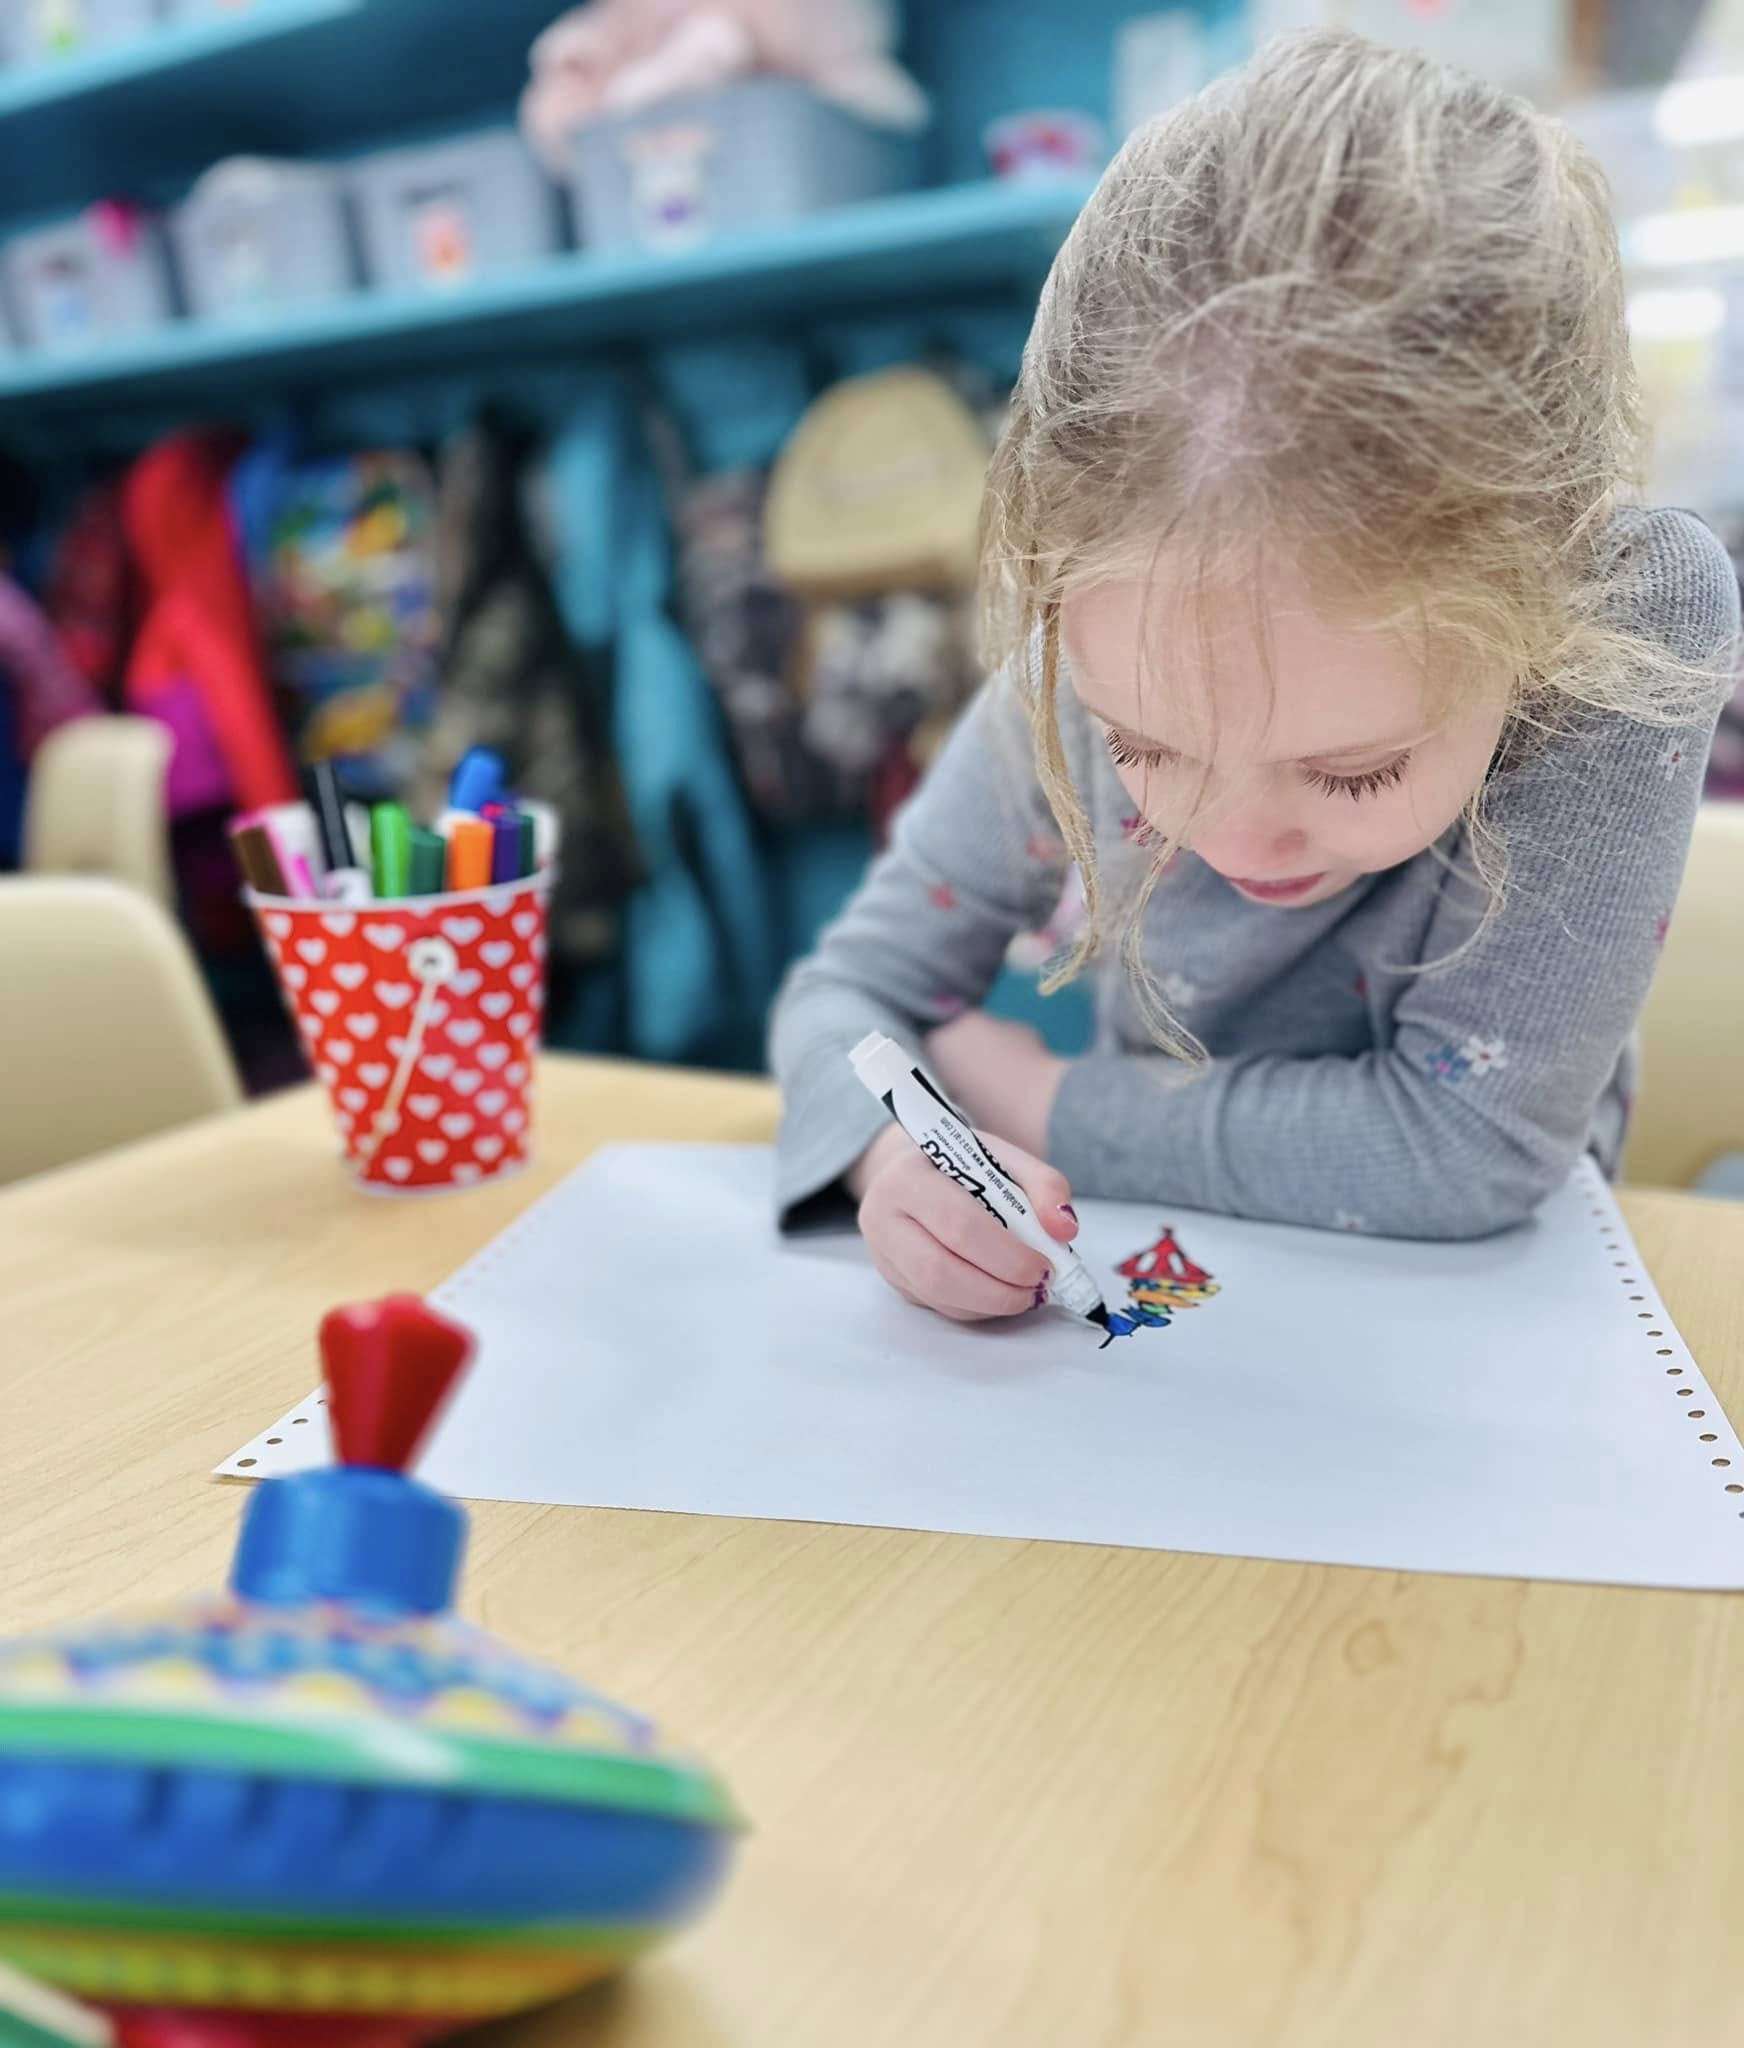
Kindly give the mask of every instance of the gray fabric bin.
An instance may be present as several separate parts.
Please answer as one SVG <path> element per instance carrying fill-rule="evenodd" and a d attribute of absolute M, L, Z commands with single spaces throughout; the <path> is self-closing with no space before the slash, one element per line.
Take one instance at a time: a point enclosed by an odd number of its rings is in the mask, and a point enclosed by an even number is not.
<path fill-rule="evenodd" d="M 203 318 L 232 320 L 269 315 L 275 308 L 330 300 L 353 290 L 356 281 L 341 174 L 326 166 L 235 158 L 209 172 L 175 211 L 170 230 L 190 310 Z"/>
<path fill-rule="evenodd" d="M 28 64 L 116 44 L 152 32 L 165 18 L 159 0 L 0 0 L 0 55 L 8 64 Z"/>
<path fill-rule="evenodd" d="M 128 246 L 118 248 L 90 214 L 13 238 L 3 250 L 6 287 L 21 343 L 48 352 L 67 352 L 99 345 L 105 340 L 147 332 L 170 321 L 174 312 L 165 247 L 156 221 L 139 221 Z"/>
<path fill-rule="evenodd" d="M 274 0 L 162 0 L 166 16 L 179 22 L 244 19 L 270 9 Z"/>
<path fill-rule="evenodd" d="M 563 247 L 559 193 L 531 156 L 514 128 L 485 131 L 427 146 L 396 149 L 360 159 L 351 167 L 350 186 L 356 202 L 368 276 L 373 284 L 392 289 L 458 289 L 476 278 L 535 264 Z"/>
<path fill-rule="evenodd" d="M 748 80 L 717 92 L 676 97 L 633 116 L 600 119 L 578 130 L 573 141 L 573 187 L 582 242 L 592 248 L 682 250 L 726 233 L 785 221 L 905 189 L 916 181 L 917 151 L 913 139 L 872 127 L 792 80 L 769 77 Z"/>

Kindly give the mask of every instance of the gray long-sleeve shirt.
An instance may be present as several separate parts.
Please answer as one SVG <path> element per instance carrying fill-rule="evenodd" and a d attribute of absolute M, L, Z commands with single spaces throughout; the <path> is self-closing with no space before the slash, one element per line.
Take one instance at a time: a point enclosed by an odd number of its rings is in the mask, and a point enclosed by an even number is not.
<path fill-rule="evenodd" d="M 1462 824 L 1417 858 L 1301 911 L 1252 904 L 1190 854 L 1177 858 L 1144 913 L 1142 949 L 1178 1017 L 1210 1055 L 1196 1070 L 1157 1052 L 1117 956 L 1098 967 L 1096 1044 L 1069 1068 L 1052 1114 L 1048 1152 L 1079 1193 L 1391 1235 L 1447 1239 L 1485 1234 L 1523 1219 L 1590 1147 L 1611 1167 L 1621 1144 L 1631 1082 L 1630 1039 L 1677 894 L 1724 684 L 1716 680 L 1711 708 L 1677 729 L 1598 713 L 1492 772 L 1487 814 L 1511 861 L 1504 904 L 1486 926 Z M 910 1045 L 990 989 L 1014 934 L 1043 924 L 1061 893 L 1064 860 L 1009 686 L 995 679 L 965 716 L 859 892 L 788 982 L 773 1016 L 772 1060 L 785 1097 L 777 1182 L 784 1221 L 849 1215 L 839 1182 L 885 1122 L 848 1067 L 848 1049 L 875 1028 Z M 1624 513 L 1642 627 L 1687 660 L 1713 660 L 1738 632 L 1738 586 L 1719 542 L 1688 514 Z M 1062 684 L 1061 724 L 1110 899 L 1118 902 L 1149 857 L 1133 831 L 1132 805 L 1090 723 Z"/>

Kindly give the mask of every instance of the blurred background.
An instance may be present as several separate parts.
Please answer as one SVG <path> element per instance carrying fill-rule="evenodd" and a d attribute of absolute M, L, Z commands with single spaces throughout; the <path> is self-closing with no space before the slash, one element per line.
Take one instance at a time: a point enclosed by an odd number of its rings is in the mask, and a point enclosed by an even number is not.
<path fill-rule="evenodd" d="M 1600 154 L 1614 183 L 1637 349 L 1655 420 L 1654 496 L 1696 509 L 1744 554 L 1744 0 L 993 0 L 689 0 L 603 0 L 567 15 L 541 0 L 0 0 L 0 869 L 111 874 L 157 899 L 187 939 L 246 1090 L 293 1082 L 304 1068 L 238 893 L 226 829 L 234 814 L 295 796 L 304 764 L 331 758 L 360 802 L 395 795 L 431 814 L 461 749 L 487 739 L 567 827 L 547 1035 L 557 1047 L 726 1067 L 760 1066 L 763 1019 L 781 973 L 844 898 L 974 682 L 969 585 L 978 481 L 1045 269 L 1105 157 L 1130 126 L 1193 91 L 1274 30 L 1326 21 L 1427 50 L 1527 91 L 1564 114 Z M 1034 985 L 1055 933 L 1018 942 L 997 1002 L 1074 1050 L 1088 1021 L 1071 992 L 1041 1008 Z M 1724 729 L 1710 774 L 1716 796 L 1744 795 L 1744 722 Z M 25 965 L 0 955 L 0 1011 Z"/>

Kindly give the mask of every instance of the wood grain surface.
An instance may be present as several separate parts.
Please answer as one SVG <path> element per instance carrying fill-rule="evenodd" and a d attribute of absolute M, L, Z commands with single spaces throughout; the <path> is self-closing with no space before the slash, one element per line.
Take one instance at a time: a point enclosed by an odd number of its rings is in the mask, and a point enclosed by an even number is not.
<path fill-rule="evenodd" d="M 478 1507 L 465 1605 L 483 1624 L 654 1713 L 717 1760 L 757 1824 L 721 1909 L 662 1959 L 603 1994 L 488 2033 L 494 2048 L 1390 2048 L 1735 2048 L 1744 2037 L 1744 1604 L 1732 1597 L 1485 1582 L 905 1533 L 493 1505 Z M 348 1191 L 316 1096 L 303 1091 L 0 1196 L 0 1380 L 9 1470 L 0 1497 L 0 1623 L 6 1633 L 209 1588 L 225 1574 L 243 1493 L 209 1468 L 311 1388 L 317 1316 L 342 1299 L 435 1284 L 598 1143 L 615 1138 L 761 1140 L 773 1128 L 773 1096 L 759 1084 L 548 1059 L 533 1172 L 454 1199 L 378 1202 Z M 1735 1417 L 1744 1409 L 1744 1208 L 1642 1194 L 1625 1201 L 1645 1257 L 1686 1337 Z"/>

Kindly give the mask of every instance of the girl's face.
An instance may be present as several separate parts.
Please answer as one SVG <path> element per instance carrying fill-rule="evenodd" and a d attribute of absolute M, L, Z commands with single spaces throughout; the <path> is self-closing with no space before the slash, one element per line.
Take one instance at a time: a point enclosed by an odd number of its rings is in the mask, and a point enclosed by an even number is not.
<path fill-rule="evenodd" d="M 1246 596 L 1197 595 L 1190 607 L 1162 597 L 1155 582 L 1101 584 L 1065 601 L 1061 634 L 1077 696 L 1100 726 L 1120 779 L 1148 823 L 1169 840 L 1186 845 L 1250 901 L 1283 907 L 1306 907 L 1412 858 L 1446 832 L 1480 784 L 1499 740 L 1508 701 L 1504 686 L 1472 689 L 1454 709 L 1431 710 L 1421 664 L 1396 635 L 1317 614 L 1305 583 L 1288 571 L 1269 574 L 1263 625 Z"/>

